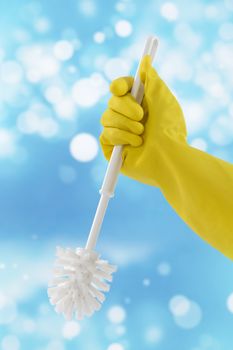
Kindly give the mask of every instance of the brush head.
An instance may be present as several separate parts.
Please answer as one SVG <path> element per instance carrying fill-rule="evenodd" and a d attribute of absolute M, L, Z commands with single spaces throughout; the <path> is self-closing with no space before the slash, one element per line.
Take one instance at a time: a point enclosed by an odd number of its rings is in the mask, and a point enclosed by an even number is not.
<path fill-rule="evenodd" d="M 112 282 L 112 273 L 116 271 L 117 267 L 109 264 L 106 260 L 102 260 L 97 252 L 83 248 L 74 249 L 57 247 L 56 254 L 57 258 L 55 262 L 54 277 L 49 285 L 48 294 L 51 304 L 55 306 L 55 311 L 64 315 L 67 320 L 72 320 L 74 314 L 79 321 L 86 316 L 90 316 L 96 311 L 100 309 L 102 304 L 105 299 L 105 295 L 101 292 L 108 292 L 111 286 L 105 282 L 107 281 Z"/>

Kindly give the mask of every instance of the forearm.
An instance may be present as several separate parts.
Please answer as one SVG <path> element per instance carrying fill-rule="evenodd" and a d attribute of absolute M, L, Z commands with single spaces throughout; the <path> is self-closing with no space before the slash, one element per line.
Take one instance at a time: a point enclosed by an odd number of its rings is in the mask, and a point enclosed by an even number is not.
<path fill-rule="evenodd" d="M 233 259 L 233 165 L 190 146 L 184 143 L 175 141 L 172 136 L 166 136 L 166 142 L 161 142 L 159 161 L 158 165 L 159 169 L 158 180 L 159 185 L 162 192 L 170 204 L 178 214 L 193 230 L 196 233 L 210 244 L 227 256 Z"/>

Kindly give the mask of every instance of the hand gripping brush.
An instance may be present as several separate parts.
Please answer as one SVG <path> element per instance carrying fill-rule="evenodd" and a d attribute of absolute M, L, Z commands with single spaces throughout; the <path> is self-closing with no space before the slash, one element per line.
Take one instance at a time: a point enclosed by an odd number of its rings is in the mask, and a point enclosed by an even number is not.
<path fill-rule="evenodd" d="M 100 309 L 105 297 L 103 293 L 109 291 L 110 285 L 105 282 L 112 282 L 112 273 L 116 271 L 117 267 L 109 264 L 108 261 L 100 259 L 100 254 L 94 251 L 100 230 L 110 198 L 114 197 L 114 191 L 117 181 L 118 176 L 122 163 L 122 145 L 114 147 L 108 166 L 100 192 L 101 196 L 85 248 L 80 248 L 74 249 L 57 247 L 56 254 L 57 258 L 55 262 L 54 277 L 49 285 L 48 294 L 51 304 L 55 306 L 55 311 L 64 315 L 67 320 L 71 320 L 74 314 L 79 321 L 85 316 L 90 316 L 96 311 Z M 138 103 L 141 104 L 144 92 L 139 73 L 140 62 L 135 77 L 131 93 Z M 143 53 L 141 59 L 146 55 L 150 55 L 153 61 L 157 48 L 158 42 L 155 37 L 150 36 L 146 41 Z"/>

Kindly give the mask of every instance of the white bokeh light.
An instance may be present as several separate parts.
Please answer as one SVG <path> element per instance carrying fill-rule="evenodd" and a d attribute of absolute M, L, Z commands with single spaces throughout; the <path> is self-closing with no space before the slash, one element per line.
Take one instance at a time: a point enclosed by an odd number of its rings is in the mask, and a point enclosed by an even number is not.
<path fill-rule="evenodd" d="M 50 116 L 46 117 L 42 117 L 42 116 L 32 109 L 25 112 L 19 115 L 17 122 L 18 129 L 23 133 L 28 134 L 30 134 L 37 133 L 43 137 L 48 138 L 52 137 L 56 135 L 58 131 L 58 125 Z"/>
<path fill-rule="evenodd" d="M 141 56 L 141 40 L 139 40 L 126 47 L 121 51 L 122 55 L 122 57 L 127 58 L 127 60 L 137 62 L 140 60 Z"/>
<path fill-rule="evenodd" d="M 107 81 L 104 78 L 100 73 L 94 73 L 88 78 L 84 78 L 77 81 L 73 86 L 72 91 L 72 95 L 73 99 L 77 105 L 84 107 L 91 107 L 95 105 L 100 99 L 103 96 L 108 92 L 109 88 Z"/>
<path fill-rule="evenodd" d="M 198 132 L 207 126 L 209 117 L 209 113 L 205 110 L 204 101 L 203 103 L 196 101 L 186 101 L 182 103 L 182 108 L 184 112 L 185 118 L 186 123 L 189 135 L 194 134 Z"/>
<path fill-rule="evenodd" d="M 115 25 L 115 30 L 117 35 L 121 37 L 127 37 L 131 35 L 133 30 L 132 25 L 129 21 L 125 20 L 119 20 Z"/>
<path fill-rule="evenodd" d="M 34 26 L 37 32 L 40 33 L 45 33 L 49 31 L 51 27 L 51 24 L 48 18 L 46 17 L 39 17 L 38 19 L 37 17 L 34 23 Z"/>
<path fill-rule="evenodd" d="M 57 116 L 62 119 L 73 119 L 76 111 L 74 101 L 69 97 L 63 97 L 55 106 L 55 111 Z"/>
<path fill-rule="evenodd" d="M 202 311 L 199 305 L 196 303 L 192 301 L 190 303 L 190 306 L 187 312 L 184 314 L 176 316 L 175 314 L 174 319 L 174 320 L 177 325 L 182 328 L 186 329 L 190 329 L 194 328 L 200 324 L 202 317 Z"/>
<path fill-rule="evenodd" d="M 125 296 L 124 301 L 126 304 L 130 304 L 131 302 L 131 298 L 127 297 L 126 298 Z"/>
<path fill-rule="evenodd" d="M 40 119 L 38 115 L 32 111 L 29 110 L 19 115 L 18 118 L 17 124 L 18 128 L 22 133 L 31 134 L 37 132 L 38 128 L 39 130 L 40 123 Z"/>
<path fill-rule="evenodd" d="M 228 78 L 232 84 L 233 62 L 233 44 L 231 43 L 225 43 L 221 41 L 218 41 L 214 46 L 213 53 L 213 57 L 215 61 L 215 63 L 218 67 L 222 67 L 223 71 L 226 75 L 225 77 L 228 82 Z"/>
<path fill-rule="evenodd" d="M 59 130 L 59 126 L 58 125 L 53 119 L 54 118 L 47 118 L 41 119 L 39 126 L 38 132 L 41 136 L 45 138 L 49 138 L 53 137 L 57 134 Z"/>
<path fill-rule="evenodd" d="M 76 104 L 83 107 L 89 107 L 93 106 L 99 101 L 100 97 L 101 97 L 99 92 L 92 80 L 88 78 L 84 78 L 77 81 L 74 85 L 72 89 L 72 96 Z"/>
<path fill-rule="evenodd" d="M 230 103 L 228 107 L 228 111 L 229 115 L 231 118 L 232 120 L 233 118 L 233 103 Z"/>
<path fill-rule="evenodd" d="M 33 83 L 36 83 L 42 80 L 47 78 L 52 77 L 58 73 L 60 68 L 59 61 L 53 56 L 51 52 L 51 48 L 46 45 L 42 45 L 37 44 L 33 45 L 29 45 L 21 46 L 17 52 L 17 57 L 24 67 L 26 71 L 26 76 L 29 81 Z"/>
<path fill-rule="evenodd" d="M 213 58 L 210 54 L 205 54 L 201 57 L 202 63 L 202 65 L 198 67 L 194 80 L 196 84 L 202 87 L 203 89 L 208 91 L 209 87 L 219 82 L 219 76 L 216 72 L 212 71 L 209 72 L 206 68 L 207 65 L 210 65 Z"/>
<path fill-rule="evenodd" d="M 76 173 L 75 169 L 73 167 L 65 165 L 61 165 L 59 168 L 59 176 L 62 182 L 66 183 L 64 184 L 69 184 L 74 182 L 75 181 L 77 176 Z"/>
<path fill-rule="evenodd" d="M 16 149 L 15 140 L 15 136 L 13 132 L 9 130 L 4 128 L 0 128 L 0 158 L 3 158 L 11 156 L 15 153 Z"/>
<path fill-rule="evenodd" d="M 116 3 L 115 7 L 116 11 L 121 12 L 119 13 L 125 14 L 128 18 L 130 17 L 132 18 L 135 14 L 137 7 L 137 5 L 135 1 L 124 0 L 120 0 Z"/>
<path fill-rule="evenodd" d="M 227 92 L 223 84 L 219 82 L 215 82 L 215 83 L 205 89 L 209 94 L 211 96 L 214 98 L 217 98 L 221 100 L 221 102 L 222 104 L 225 100 L 225 104 L 228 104 L 229 100 Z"/>
<path fill-rule="evenodd" d="M 13 30 L 13 34 L 12 35 L 14 38 L 18 43 L 24 43 L 28 42 L 31 38 L 31 33 L 30 35 L 29 31 L 24 28 L 15 28 L 17 29 Z"/>
<path fill-rule="evenodd" d="M 1 346 L 2 344 L 1 349 L 4 350 L 19 350 L 20 348 L 20 342 L 18 337 L 14 335 L 7 335 L 2 339 Z"/>
<path fill-rule="evenodd" d="M 199 305 L 195 302 L 182 295 L 176 295 L 170 299 L 169 304 L 169 308 L 173 316 L 175 323 L 180 327 L 186 329 L 190 329 L 196 327 L 200 322 L 202 318 L 202 311 Z"/>
<path fill-rule="evenodd" d="M 153 325 L 148 327 L 145 332 L 145 339 L 147 343 L 154 344 L 159 343 L 161 341 L 163 333 L 161 328 Z"/>
<path fill-rule="evenodd" d="M 109 84 L 105 78 L 104 78 L 102 74 L 95 72 L 97 73 L 93 73 L 90 77 L 93 87 L 97 89 L 99 93 L 100 97 L 106 95 L 109 91 Z"/>
<path fill-rule="evenodd" d="M 150 286 L 151 282 L 149 278 L 144 278 L 142 284 L 143 282 L 143 286 L 148 287 Z"/>
<path fill-rule="evenodd" d="M 233 39 L 233 24 L 230 22 L 226 22 L 222 24 L 219 29 L 219 36 L 224 40 L 229 41 Z"/>
<path fill-rule="evenodd" d="M 157 269 L 158 273 L 162 276 L 166 276 L 170 274 L 171 272 L 171 267 L 169 263 L 167 262 L 162 262 L 158 264 Z"/>
<path fill-rule="evenodd" d="M 123 336 L 126 332 L 126 328 L 124 324 L 118 323 L 120 324 L 116 324 L 111 322 L 107 322 L 105 330 L 105 334 L 107 338 L 113 340 L 118 338 L 118 339 Z"/>
<path fill-rule="evenodd" d="M 75 136 L 74 136 L 70 143 L 70 151 L 72 156 L 77 160 L 81 162 L 87 162 L 92 160 L 97 156 L 98 150 L 98 144 L 96 139 L 93 135 L 86 133 L 81 133 Z"/>
<path fill-rule="evenodd" d="M 63 96 L 63 94 L 62 90 L 59 86 L 53 85 L 51 85 L 46 88 L 44 92 L 45 98 L 51 103 L 59 103 L 61 100 Z"/>
<path fill-rule="evenodd" d="M 185 54 L 186 53 L 176 50 L 172 50 L 166 54 L 161 65 L 160 72 L 161 75 L 164 80 L 167 81 L 171 82 L 176 79 L 182 81 L 189 81 L 192 77 L 193 73 L 193 69 L 188 58 Z"/>
<path fill-rule="evenodd" d="M 112 80 L 121 76 L 125 76 L 129 75 L 130 71 L 130 67 L 131 68 L 128 62 L 123 59 L 119 57 L 115 57 L 110 59 L 105 63 L 104 72 L 108 79 L 111 80 Z"/>
<path fill-rule="evenodd" d="M 8 114 L 10 109 L 9 107 L 20 109 L 20 108 L 25 106 L 30 98 L 31 97 L 31 93 L 30 89 L 27 85 L 23 83 L 11 84 L 7 84 L 3 83 L 0 87 L 1 93 L 1 98 L 2 102 L 8 104 L 9 109 L 5 109 Z"/>
<path fill-rule="evenodd" d="M 78 7 L 80 12 L 84 15 L 89 17 L 90 16 L 94 16 L 96 12 L 96 5 L 94 1 L 92 0 L 79 0 L 78 3 Z"/>
<path fill-rule="evenodd" d="M 126 8 L 126 3 L 124 3 L 120 1 L 118 2 L 117 2 L 115 6 L 116 10 L 120 12 L 124 12 Z"/>
<path fill-rule="evenodd" d="M 227 72 L 222 71 L 222 77 L 219 73 L 219 71 L 214 71 L 213 68 L 210 72 L 208 66 L 216 59 L 213 55 L 206 54 L 202 56 L 202 60 L 203 64 L 199 67 L 195 75 L 194 80 L 197 85 L 199 85 L 210 98 L 215 99 L 215 103 L 212 102 L 212 109 L 216 105 L 227 107 L 231 100 L 227 83 L 223 83 L 222 80 L 223 74 L 229 74 L 232 69 L 233 73 L 233 66 L 229 67 L 229 71 Z M 221 62 L 215 64 L 225 68 L 225 64 Z M 233 79 L 232 82 L 233 84 Z"/>
<path fill-rule="evenodd" d="M 189 299 L 182 295 L 177 295 L 173 297 L 172 297 L 170 301 L 169 302 L 169 308 L 173 315 L 178 316 L 179 316 L 183 315 L 187 313 L 190 307 L 190 303 Z"/>
<path fill-rule="evenodd" d="M 102 32 L 96 32 L 95 34 L 94 32 L 93 38 L 96 43 L 100 44 L 104 42 L 106 37 L 104 33 Z"/>
<path fill-rule="evenodd" d="M 107 318 L 108 316 L 109 321 L 116 324 L 121 323 L 125 320 L 126 316 L 126 312 L 124 308 L 123 307 L 119 305 L 115 305 L 110 308 L 107 313 Z"/>
<path fill-rule="evenodd" d="M 71 42 L 64 40 L 63 40 L 56 42 L 56 44 L 54 46 L 54 54 L 56 58 L 62 61 L 64 61 L 68 60 L 73 56 L 74 50 L 73 46 Z"/>
<path fill-rule="evenodd" d="M 165 2 L 161 7 L 160 11 L 162 16 L 168 20 L 169 21 L 174 21 L 178 19 L 179 13 L 179 12 L 176 5 L 172 2 Z"/>
<path fill-rule="evenodd" d="M 200 47 L 203 40 L 202 36 L 200 34 L 193 30 L 193 29 L 189 24 L 182 22 L 178 21 L 174 29 L 174 36 L 178 43 L 183 44 L 181 45 L 186 49 L 181 51 L 185 52 L 184 51 L 188 52 L 189 51 L 194 52 Z"/>
<path fill-rule="evenodd" d="M 14 301 L 5 295 L 1 293 L 0 294 L 0 325 L 5 325 L 9 324 L 13 321 L 14 321 L 17 316 L 17 307 Z"/>
<path fill-rule="evenodd" d="M 124 350 L 123 344 L 122 346 L 120 343 L 112 343 L 112 345 L 111 343 L 107 349 L 108 350 Z"/>
<path fill-rule="evenodd" d="M 81 328 L 79 323 L 75 321 L 68 321 L 70 322 L 66 322 L 63 327 L 62 334 L 65 339 L 71 339 L 78 336 L 80 334 Z"/>
<path fill-rule="evenodd" d="M 94 60 L 94 67 L 98 70 L 103 70 L 103 68 L 105 65 L 108 59 L 108 56 L 105 54 L 99 54 L 101 55 L 97 55 Z"/>
<path fill-rule="evenodd" d="M 2 63 L 1 62 L 0 73 L 0 81 L 1 79 L 4 83 L 11 84 L 19 84 L 22 79 L 23 75 L 23 71 L 21 65 L 15 61 L 6 61 Z"/>
<path fill-rule="evenodd" d="M 126 327 L 122 325 L 118 325 L 115 329 L 116 334 L 119 336 L 121 336 L 125 334 L 126 332 Z"/>
<path fill-rule="evenodd" d="M 227 300 L 227 304 L 226 302 L 228 310 L 232 313 L 233 313 L 233 293 L 232 293 L 228 296 Z"/>
<path fill-rule="evenodd" d="M 207 143 L 204 139 L 200 138 L 197 138 L 193 139 L 190 143 L 191 146 L 200 150 L 205 151 L 207 150 Z"/>
<path fill-rule="evenodd" d="M 215 20 L 218 16 L 218 8 L 214 5 L 210 5 L 206 6 L 205 10 L 205 14 L 208 19 L 213 19 Z"/>
<path fill-rule="evenodd" d="M 0 262 L 0 270 L 4 270 L 6 267 L 6 265 L 4 263 Z"/>
<path fill-rule="evenodd" d="M 137 6 L 135 1 L 123 0 L 121 0 L 117 2 L 115 6 L 116 11 L 127 15 L 127 17 L 131 17 L 135 14 L 136 10 L 136 6 Z"/>
<path fill-rule="evenodd" d="M 216 119 L 214 121 L 211 125 L 209 131 L 209 135 L 211 140 L 216 144 L 221 146 L 225 146 L 233 142 L 233 124 L 231 119 L 227 116 L 222 115 L 224 116 L 220 116 Z"/>

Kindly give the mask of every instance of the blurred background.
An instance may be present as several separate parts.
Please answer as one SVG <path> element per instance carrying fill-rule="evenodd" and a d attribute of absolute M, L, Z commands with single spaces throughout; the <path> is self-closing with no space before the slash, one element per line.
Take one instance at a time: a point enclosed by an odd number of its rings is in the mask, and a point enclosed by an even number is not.
<path fill-rule="evenodd" d="M 210 350 L 232 350 L 233 334 L 233 263 L 199 238 L 176 214 L 164 199 L 159 189 L 146 186 L 121 175 L 114 198 L 110 203 L 97 247 L 102 257 L 119 266 L 102 309 L 90 319 L 67 322 L 49 305 L 46 288 L 53 266 L 56 246 L 73 247 L 85 245 L 99 197 L 99 192 L 107 164 L 100 149 L 98 138 L 101 132 L 100 118 L 107 104 L 110 80 L 121 75 L 134 74 L 146 36 L 154 33 L 161 41 L 154 65 L 178 98 L 184 111 L 191 145 L 230 162 L 233 162 L 233 0 L 196 1 L 118 0 L 62 0 L 58 1 L 2 0 L 0 4 L 0 350 L 72 350 L 76 349 L 95 350 L 144 350 L 149 349 Z"/>

